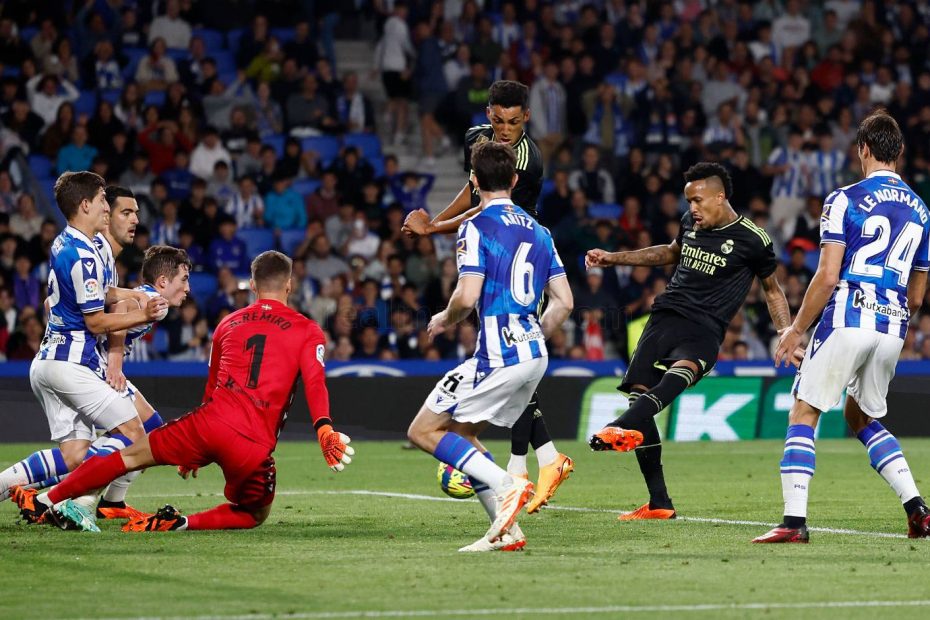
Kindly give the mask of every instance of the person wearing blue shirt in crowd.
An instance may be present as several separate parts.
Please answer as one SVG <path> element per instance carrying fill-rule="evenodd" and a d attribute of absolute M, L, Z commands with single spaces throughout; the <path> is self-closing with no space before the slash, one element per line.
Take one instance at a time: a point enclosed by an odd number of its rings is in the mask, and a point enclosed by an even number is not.
<path fill-rule="evenodd" d="M 73 129 L 70 142 L 59 151 L 57 170 L 58 174 L 62 174 L 69 171 L 80 171 L 90 169 L 93 159 L 98 155 L 98 150 L 87 143 L 88 137 L 87 128 L 83 125 L 76 125 Z"/>
<path fill-rule="evenodd" d="M 407 172 L 390 177 L 390 188 L 395 200 L 401 204 L 408 213 L 420 209 L 428 210 L 427 197 L 435 181 L 435 174 L 422 174 L 414 172 Z"/>
<path fill-rule="evenodd" d="M 194 176 L 189 169 L 189 165 L 190 157 L 188 153 L 182 150 L 178 150 L 175 154 L 174 159 L 174 167 L 164 171 L 160 176 L 166 183 L 168 190 L 168 196 L 173 199 L 179 200 L 183 200 L 190 196 Z"/>
<path fill-rule="evenodd" d="M 304 203 L 300 195 L 290 187 L 290 178 L 283 176 L 276 176 L 273 185 L 273 191 L 268 194 L 265 199 L 265 222 L 268 227 L 277 230 L 305 228 L 307 224 L 307 216 Z"/>
<path fill-rule="evenodd" d="M 208 256 L 208 266 L 215 271 L 223 268 L 227 268 L 237 275 L 245 275 L 249 273 L 250 263 L 247 248 L 245 242 L 236 237 L 236 225 L 234 219 L 224 215 L 219 222 L 219 237 L 213 240 L 210 246 Z"/>

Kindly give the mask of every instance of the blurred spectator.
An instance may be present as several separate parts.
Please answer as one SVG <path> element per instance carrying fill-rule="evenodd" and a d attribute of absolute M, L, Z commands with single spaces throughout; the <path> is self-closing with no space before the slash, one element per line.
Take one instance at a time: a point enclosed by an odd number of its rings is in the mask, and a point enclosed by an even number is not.
<path fill-rule="evenodd" d="M 550 60 L 545 63 L 543 77 L 535 81 L 529 92 L 529 108 L 531 121 L 529 127 L 529 133 L 540 149 L 546 163 L 564 138 L 567 114 L 565 89 L 559 81 L 559 69 L 557 64 L 554 60 Z"/>
<path fill-rule="evenodd" d="M 138 141 L 148 154 L 152 172 L 158 176 L 175 165 L 175 158 L 178 151 L 190 152 L 193 147 L 185 135 L 180 132 L 178 125 L 175 121 L 167 120 L 162 120 L 148 126 L 139 133 Z M 195 148 L 191 158 L 191 171 L 195 173 L 194 166 L 194 160 L 199 152 Z"/>
<path fill-rule="evenodd" d="M 402 144 L 406 137 L 407 129 L 408 101 L 413 97 L 412 79 L 412 60 L 416 55 L 407 22 L 408 14 L 407 2 L 399 0 L 394 3 L 393 13 L 385 23 L 383 33 L 375 52 L 375 65 L 381 72 L 382 80 L 388 99 L 385 121 L 393 131 L 395 145 Z"/>
<path fill-rule="evenodd" d="M 167 245 L 177 247 L 180 241 L 180 231 L 181 225 L 178 219 L 178 203 L 174 200 L 166 200 L 162 206 L 161 213 L 161 217 L 157 219 L 152 229 L 151 236 L 151 241 L 153 245 Z"/>
<path fill-rule="evenodd" d="M 304 228 L 307 224 L 307 212 L 300 196 L 290 185 L 290 177 L 279 175 L 274 178 L 273 191 L 267 195 L 264 200 L 265 205 L 264 220 L 266 225 L 270 228 L 277 230 Z"/>
<path fill-rule="evenodd" d="M 9 171 L 5 170 L 0 170 L 0 213 L 9 214 L 13 212 L 16 207 L 20 193 L 14 187 Z"/>
<path fill-rule="evenodd" d="M 266 82 L 262 82 L 257 86 L 255 98 L 253 104 L 253 108 L 256 120 L 256 131 L 259 136 L 264 137 L 269 135 L 282 133 L 283 127 L 283 114 L 281 106 L 271 97 L 271 86 Z"/>
<path fill-rule="evenodd" d="M 342 259 L 332 254 L 332 247 L 329 240 L 324 233 L 311 240 L 310 247 L 311 253 L 306 262 L 306 269 L 308 276 L 322 282 L 338 275 L 348 273 L 349 265 Z"/>
<path fill-rule="evenodd" d="M 224 209 L 236 222 L 240 228 L 244 227 L 263 226 L 265 205 L 261 197 L 258 193 L 255 179 L 247 175 L 239 178 L 237 183 L 238 189 L 225 204 Z"/>
<path fill-rule="evenodd" d="M 335 128 L 336 124 L 330 104 L 326 97 L 319 93 L 317 79 L 314 75 L 310 74 L 303 78 L 303 84 L 300 92 L 288 96 L 286 108 L 287 127 L 293 134 L 302 136 L 319 135 L 322 130 Z"/>
<path fill-rule="evenodd" d="M 60 176 L 63 172 L 89 170 L 91 163 L 98 153 L 98 149 L 87 143 L 88 135 L 87 126 L 80 124 L 73 128 L 70 142 L 59 151 L 57 165 L 57 172 Z"/>
<path fill-rule="evenodd" d="M 262 82 L 270 82 L 277 78 L 281 71 L 281 63 L 284 59 L 284 55 L 277 37 L 272 36 L 267 39 L 261 52 L 252 59 L 244 69 L 244 73 L 247 78 Z"/>
<path fill-rule="evenodd" d="M 615 203 L 615 194 L 613 180 L 609 173 L 600 165 L 600 155 L 597 146 L 589 145 L 584 148 L 582 155 L 582 168 L 573 172 L 569 177 L 569 185 L 572 190 L 582 190 L 590 202 L 601 203 Z"/>
<path fill-rule="evenodd" d="M 314 67 L 319 56 L 316 41 L 311 35 L 310 23 L 305 20 L 300 20 L 295 24 L 294 38 L 285 44 L 284 49 L 286 57 L 294 59 L 299 67 L 307 69 Z"/>
<path fill-rule="evenodd" d="M 150 52 L 140 60 L 135 75 L 135 79 L 144 91 L 164 91 L 170 83 L 178 81 L 179 77 L 176 65 L 172 59 L 166 55 L 167 49 L 165 40 L 161 38 L 153 38 L 150 47 Z"/>
<path fill-rule="evenodd" d="M 201 316 L 196 303 L 192 298 L 188 298 L 183 301 L 179 311 L 162 322 L 162 326 L 167 330 L 169 338 L 168 357 L 172 360 L 200 361 L 206 359 L 209 330 L 206 320 Z"/>
<path fill-rule="evenodd" d="M 332 245 L 338 253 L 347 256 L 345 249 L 345 245 L 351 237 L 355 224 L 355 209 L 353 205 L 347 201 L 340 204 L 336 213 L 327 218 L 324 222 L 325 232 L 327 237 Z"/>
<path fill-rule="evenodd" d="M 39 233 L 43 222 L 43 217 L 38 213 L 33 196 L 27 193 L 20 194 L 17 204 L 17 212 L 11 215 L 9 223 L 11 233 L 26 241 L 30 240 Z"/>
<path fill-rule="evenodd" d="M 354 72 L 347 72 L 343 80 L 343 91 L 336 99 L 336 118 L 344 130 L 350 133 L 359 132 L 374 132 L 375 125 L 374 109 L 369 99 L 358 90 L 358 75 Z"/>
<path fill-rule="evenodd" d="M 428 209 L 426 198 L 435 181 L 435 175 L 426 173 L 405 172 L 396 176 L 390 180 L 390 189 L 396 201 L 402 205 L 405 210 L 409 212 L 419 209 Z"/>
<path fill-rule="evenodd" d="M 416 87 L 424 163 L 425 167 L 430 168 L 434 167 L 437 142 L 444 149 L 450 145 L 449 139 L 437 122 L 435 114 L 440 104 L 446 95 L 448 88 L 443 71 L 442 55 L 438 40 L 433 36 L 429 23 L 421 21 L 416 27 L 417 53 L 413 76 Z"/>
<path fill-rule="evenodd" d="M 114 109 L 114 113 L 119 120 L 130 130 L 139 130 L 143 128 L 144 124 L 144 119 L 142 113 L 142 109 L 143 101 L 139 86 L 136 82 L 130 82 L 125 87 Z"/>
<path fill-rule="evenodd" d="M 208 264 L 212 270 L 217 271 L 222 268 L 227 268 L 236 275 L 244 277 L 249 275 L 250 259 L 245 243 L 240 239 L 236 237 L 236 223 L 232 218 L 225 216 L 218 220 L 219 237 L 213 240 L 210 245 L 207 258 Z"/>
<path fill-rule="evenodd" d="M 338 180 L 337 175 L 332 171 L 324 171 L 320 179 L 321 185 L 312 193 L 306 199 L 306 211 L 309 218 L 324 221 L 337 212 L 340 202 L 340 197 L 337 190 Z"/>
<path fill-rule="evenodd" d="M 60 79 L 52 75 L 37 74 L 26 83 L 26 90 L 32 110 L 42 118 L 46 128 L 55 122 L 59 108 L 63 103 L 76 101 L 80 94 L 77 88 L 67 79 Z M 64 94 L 59 94 L 59 88 L 64 89 Z"/>
<path fill-rule="evenodd" d="M 55 44 L 59 37 L 58 30 L 53 19 L 47 17 L 42 19 L 38 31 L 32 38 L 29 43 L 33 57 L 40 66 L 43 66 L 47 57 L 51 55 Z"/>
<path fill-rule="evenodd" d="M 28 306 L 35 308 L 39 307 L 41 302 L 40 291 L 41 286 L 39 280 L 32 272 L 32 264 L 28 255 L 25 251 L 19 251 L 14 260 L 14 272 L 12 278 L 12 287 L 16 306 L 20 308 L 24 308 Z"/>
<path fill-rule="evenodd" d="M 789 132 L 787 145 L 773 149 L 763 173 L 773 177 L 771 213 L 774 226 L 779 228 L 796 217 L 803 208 L 807 189 L 808 157 L 802 152 L 803 134 L 798 127 L 792 126 Z"/>
<path fill-rule="evenodd" d="M 800 246 L 797 246 L 791 251 L 789 263 L 785 267 L 785 271 L 786 275 L 798 278 L 800 284 L 803 288 L 807 287 L 814 273 L 805 265 L 806 253 L 805 249 Z"/>
<path fill-rule="evenodd" d="M 228 150 L 222 144 L 216 127 L 208 126 L 204 132 L 202 140 L 193 150 L 191 154 L 190 170 L 194 175 L 205 180 L 212 176 L 216 163 L 223 160 L 228 166 L 232 166 L 232 158 Z"/>
<path fill-rule="evenodd" d="M 168 48 L 177 49 L 187 49 L 190 43 L 192 33 L 191 26 L 180 16 L 180 0 L 167 0 L 165 4 L 165 14 L 155 18 L 150 25 L 148 35 L 151 41 L 162 37 Z"/>
<path fill-rule="evenodd" d="M 213 173 L 208 182 L 207 189 L 207 193 L 216 199 L 218 203 L 224 210 L 226 205 L 238 191 L 232 180 L 229 163 L 221 160 L 216 162 Z"/>
<path fill-rule="evenodd" d="M 54 53 L 47 56 L 44 61 L 43 70 L 47 75 L 53 75 L 59 78 L 73 83 L 78 81 L 80 77 L 77 60 L 72 51 L 71 42 L 67 37 L 62 37 L 56 43 L 54 47 Z"/>
<path fill-rule="evenodd" d="M 137 153 L 133 156 L 130 168 L 123 173 L 119 178 L 119 184 L 131 190 L 137 195 L 148 195 L 151 184 L 156 178 L 149 167 L 149 159 L 147 155 L 143 153 Z"/>
<path fill-rule="evenodd" d="M 18 137 L 32 149 L 37 148 L 39 135 L 44 126 L 44 120 L 32 110 L 28 102 L 22 99 L 15 99 L 9 110 L 0 115 L 0 120 L 6 128 L 16 133 Z"/>
<path fill-rule="evenodd" d="M 40 320 L 36 315 L 32 314 L 23 320 L 18 330 L 11 335 L 6 347 L 6 358 L 9 360 L 32 360 L 38 352 L 44 335 L 44 329 Z"/>

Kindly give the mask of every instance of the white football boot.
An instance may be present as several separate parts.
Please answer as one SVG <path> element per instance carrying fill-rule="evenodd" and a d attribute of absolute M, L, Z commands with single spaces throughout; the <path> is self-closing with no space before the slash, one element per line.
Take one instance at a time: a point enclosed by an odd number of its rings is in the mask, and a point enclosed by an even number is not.
<path fill-rule="evenodd" d="M 492 542 L 485 535 L 473 543 L 459 549 L 459 552 L 476 552 L 499 551 L 520 551 L 526 544 L 526 538 L 518 524 L 515 521 L 508 531 L 497 540 Z"/>

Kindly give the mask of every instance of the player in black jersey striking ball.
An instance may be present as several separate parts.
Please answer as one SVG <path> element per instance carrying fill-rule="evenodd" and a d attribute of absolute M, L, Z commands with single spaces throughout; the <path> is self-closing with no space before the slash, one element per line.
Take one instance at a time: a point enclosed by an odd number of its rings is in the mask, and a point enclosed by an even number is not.
<path fill-rule="evenodd" d="M 536 207 L 543 181 L 543 165 L 540 150 L 525 132 L 525 124 L 529 119 L 527 87 L 519 82 L 501 80 L 491 84 L 486 112 L 489 124 L 472 127 L 465 134 L 464 169 L 471 179 L 471 149 L 476 145 L 489 141 L 510 144 L 516 156 L 517 182 L 510 195 L 515 203 L 536 219 Z M 538 406 L 538 397 L 535 393 L 529 405 L 512 429 L 511 457 L 507 469 L 509 473 L 527 476 L 526 457 L 529 445 L 533 446 L 540 464 L 539 479 L 534 497 L 527 505 L 527 512 L 533 513 L 546 503 L 573 469 L 573 461 L 556 450 Z M 409 234 L 420 235 L 440 233 L 455 233 L 462 222 L 480 212 L 478 189 L 469 180 L 448 207 L 430 222 L 427 211 L 417 210 L 408 215 L 403 229 Z M 477 446 L 477 439 L 470 438 Z"/>
<path fill-rule="evenodd" d="M 650 494 L 650 501 L 633 512 L 621 515 L 619 520 L 674 519 L 676 513 L 665 484 L 661 460 L 661 441 L 654 417 L 688 387 L 698 382 L 714 366 L 727 326 L 744 301 L 755 276 L 760 278 L 769 312 L 777 330 L 787 329 L 791 323 L 787 300 L 774 274 L 777 266 L 772 243 L 765 231 L 734 211 L 728 200 L 732 191 L 732 182 L 726 169 L 715 163 L 698 163 L 685 172 L 685 193 L 690 209 L 683 217 L 678 237 L 669 244 L 632 251 L 611 253 L 600 249 L 590 250 L 585 257 L 586 268 L 621 265 L 650 266 L 678 264 L 666 291 L 655 300 L 652 312 L 619 389 L 629 395 L 630 406 L 624 414 L 590 438 L 590 444 L 593 450 L 636 451 L 637 459 Z"/>

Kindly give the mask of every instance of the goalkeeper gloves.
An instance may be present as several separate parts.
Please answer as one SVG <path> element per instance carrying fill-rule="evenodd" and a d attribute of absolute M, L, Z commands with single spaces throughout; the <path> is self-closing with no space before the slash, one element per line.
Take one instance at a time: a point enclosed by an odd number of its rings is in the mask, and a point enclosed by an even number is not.
<path fill-rule="evenodd" d="M 352 462 L 351 456 L 354 455 L 354 449 L 347 445 L 351 440 L 347 435 L 333 430 L 332 426 L 327 424 L 322 426 L 317 430 L 318 438 L 322 452 L 327 464 L 333 471 L 338 472 L 343 471 L 346 465 Z"/>

